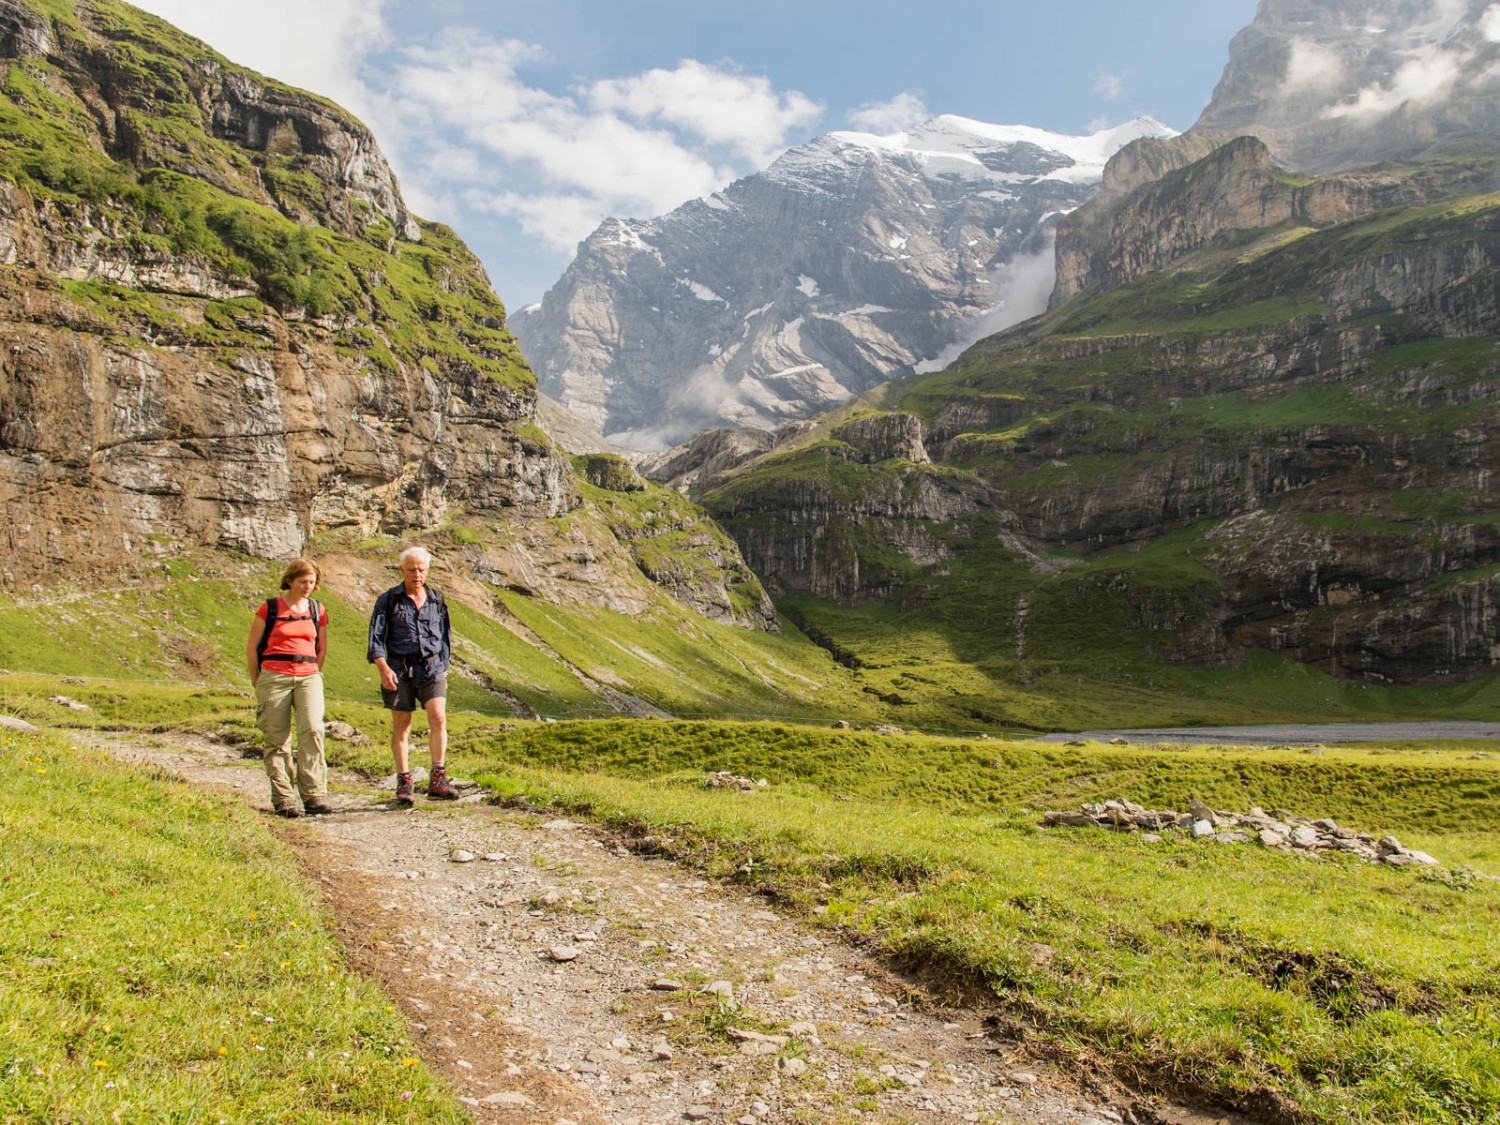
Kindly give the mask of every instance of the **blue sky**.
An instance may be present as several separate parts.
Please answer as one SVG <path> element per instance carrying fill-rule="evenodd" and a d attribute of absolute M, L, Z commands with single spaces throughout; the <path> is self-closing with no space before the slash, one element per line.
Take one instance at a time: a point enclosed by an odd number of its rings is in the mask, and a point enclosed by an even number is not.
<path fill-rule="evenodd" d="M 241 64 L 336 99 L 373 127 L 415 212 L 451 224 L 483 260 L 499 295 L 512 309 L 537 300 L 566 267 L 576 243 L 606 216 L 650 217 L 759 169 L 786 148 L 836 128 L 888 132 L 938 113 L 1082 134 L 1146 113 L 1179 130 L 1191 126 L 1220 78 L 1231 36 L 1253 18 L 1256 0 L 1061 0 L 1027 4 L 954 0 L 942 5 L 842 0 L 766 0 L 734 5 L 668 0 L 626 5 L 614 0 L 316 0 L 136 0 Z"/>

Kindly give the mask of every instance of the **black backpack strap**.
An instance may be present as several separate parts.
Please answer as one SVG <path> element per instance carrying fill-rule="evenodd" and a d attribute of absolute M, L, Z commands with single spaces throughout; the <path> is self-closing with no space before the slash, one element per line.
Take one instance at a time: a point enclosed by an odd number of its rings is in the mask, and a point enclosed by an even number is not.
<path fill-rule="evenodd" d="M 272 630 L 278 617 L 280 601 L 279 597 L 265 600 L 265 619 L 266 625 L 257 647 L 257 669 L 263 664 L 265 657 L 265 652 L 269 642 Z"/>
<path fill-rule="evenodd" d="M 314 629 L 314 652 L 316 653 L 321 634 L 321 627 L 320 620 L 322 611 L 320 605 L 316 600 L 309 598 L 309 603 L 311 616 Z"/>

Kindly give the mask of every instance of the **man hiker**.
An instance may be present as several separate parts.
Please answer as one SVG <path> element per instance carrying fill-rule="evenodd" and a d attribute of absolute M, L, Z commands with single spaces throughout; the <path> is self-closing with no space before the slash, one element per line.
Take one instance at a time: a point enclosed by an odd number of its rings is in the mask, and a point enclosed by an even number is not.
<path fill-rule="evenodd" d="M 451 632 L 448 612 L 441 592 L 426 585 L 432 555 L 423 547 L 410 547 L 400 554 L 401 583 L 383 592 L 377 599 L 370 620 L 367 659 L 379 669 L 383 704 L 393 712 L 391 745 L 397 776 L 396 802 L 407 807 L 414 803 L 414 788 L 408 760 L 408 743 L 414 710 L 419 703 L 426 711 L 431 769 L 427 794 L 430 800 L 451 800 L 457 797 L 446 773 L 446 674 L 451 661 Z"/>

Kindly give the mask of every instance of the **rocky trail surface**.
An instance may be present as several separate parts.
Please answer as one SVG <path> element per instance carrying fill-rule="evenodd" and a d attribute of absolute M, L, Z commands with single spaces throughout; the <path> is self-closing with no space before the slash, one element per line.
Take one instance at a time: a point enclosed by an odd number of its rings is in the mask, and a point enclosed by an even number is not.
<path fill-rule="evenodd" d="M 649 1125 L 688 1121 L 719 1123 L 972 1122 L 1018 1125 L 1104 1125 L 1109 1122 L 1228 1125 L 1241 1119 L 1169 1105 L 1049 1066 L 994 1030 L 982 1011 L 950 1008 L 863 953 L 772 910 L 758 897 L 708 882 L 670 861 L 634 854 L 593 826 L 530 811 L 495 807 L 470 785 L 459 802 L 398 809 L 387 791 L 334 771 L 334 815 L 271 824 L 299 853 L 327 903 L 352 965 L 379 982 L 402 1009 L 423 1060 L 446 1077 L 477 1121 L 558 1125 Z M 227 789 L 269 815 L 268 789 L 261 767 L 222 745 L 181 736 L 102 737 L 96 741 L 121 759 L 152 765 L 198 784 Z"/>

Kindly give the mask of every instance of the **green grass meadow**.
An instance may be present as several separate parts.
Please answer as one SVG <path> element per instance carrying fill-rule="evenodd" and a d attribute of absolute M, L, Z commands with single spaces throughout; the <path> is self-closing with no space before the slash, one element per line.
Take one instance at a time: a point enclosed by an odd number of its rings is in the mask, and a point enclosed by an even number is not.
<path fill-rule="evenodd" d="M 875 609 L 850 613 L 838 624 L 859 657 L 852 670 L 794 631 L 778 638 L 660 613 L 640 619 L 497 592 L 488 613 L 460 605 L 450 724 L 453 768 L 509 798 L 599 818 L 627 837 L 767 896 L 816 926 L 869 945 L 939 989 L 976 1000 L 1040 1049 L 1158 1091 L 1239 1106 L 1263 1119 L 1338 1125 L 1491 1122 L 1500 1115 L 1500 883 L 1500 754 L 1490 742 L 1286 750 L 1023 742 L 1015 727 L 1119 720 L 1405 717 L 1488 711 L 1493 683 L 1401 694 L 1346 684 L 1268 656 L 1224 674 L 1121 664 L 1115 681 L 1082 679 L 1037 657 L 1027 686 L 1002 655 L 976 666 L 945 627 L 895 634 Z M 109 591 L 63 591 L 46 603 L 0 605 L 0 711 L 53 729 L 42 737 L 4 733 L 0 752 L 18 783 L 0 794 L 4 928 L 0 935 L 7 1120 L 199 1119 L 192 1108 L 221 1103 L 236 1120 L 457 1120 L 433 1078 L 406 1062 L 399 1021 L 374 989 L 351 977 L 287 854 L 247 812 L 69 747 L 67 729 L 206 732 L 253 746 L 257 738 L 241 663 L 249 615 L 272 576 L 250 563 L 218 572 L 167 571 L 160 583 Z M 1260 804 L 1386 834 L 1438 857 L 1439 869 L 1413 871 L 1167 838 L 1037 828 L 1043 811 L 1113 797 L 1180 809 L 1194 796 L 1232 812 Z M 364 657 L 364 617 L 330 588 L 329 712 L 371 736 L 364 748 L 330 739 L 330 760 L 375 777 L 389 771 L 386 725 Z M 601 684 L 695 719 L 602 719 Z M 962 716 L 1009 737 L 878 734 L 877 723 L 944 726 Z M 753 794 L 704 790 L 702 775 L 721 769 L 771 782 Z M 562 721 L 519 720 L 511 699 Z M 75 712 L 50 699 L 61 693 L 90 708 Z"/>
<path fill-rule="evenodd" d="M 469 1119 L 448 1090 L 415 1056 L 400 1014 L 379 990 L 347 967 L 314 894 L 301 877 L 294 856 L 240 802 L 203 793 L 146 769 L 125 767 L 58 734 L 31 735 L 0 729 L 0 765 L 9 780 L 0 795 L 0 1120 L 8 1122 L 461 1122 Z"/>
<path fill-rule="evenodd" d="M 999 1002 L 1017 1030 L 1077 1061 L 1153 1087 L 1317 1123 L 1489 1122 L 1500 1114 L 1500 886 L 1482 876 L 1500 872 L 1500 758 L 1474 758 L 1476 746 L 1334 749 L 1319 756 L 1249 749 L 1127 748 L 921 738 L 791 727 L 647 721 L 531 725 L 464 744 L 463 767 L 504 795 L 599 817 L 725 879 L 757 888 L 812 921 L 872 946 L 941 987 Z M 1155 845 L 1109 830 L 1038 829 L 1042 811 L 1122 795 L 1154 807 L 1182 807 L 1195 795 L 1228 810 L 1277 806 L 1400 838 L 1439 857 L 1442 867 L 1421 873 L 1243 846 L 1196 843 L 1171 833 Z M 702 775 L 721 768 L 772 782 L 753 794 L 704 789 Z"/>

